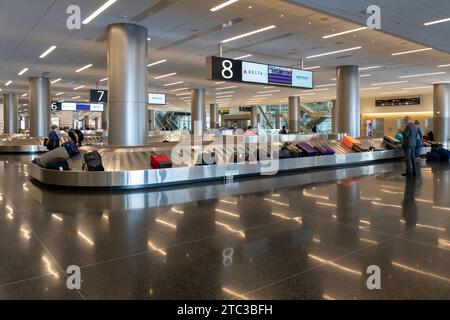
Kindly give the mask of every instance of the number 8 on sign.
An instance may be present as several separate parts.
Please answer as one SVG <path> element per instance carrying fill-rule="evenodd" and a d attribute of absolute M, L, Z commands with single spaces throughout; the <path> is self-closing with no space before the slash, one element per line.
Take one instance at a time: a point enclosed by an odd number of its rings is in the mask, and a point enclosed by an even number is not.
<path fill-rule="evenodd" d="M 234 75 L 232 69 L 233 65 L 231 61 L 229 60 L 224 60 L 222 63 L 223 70 L 222 71 L 222 77 L 226 79 L 232 79 Z"/>

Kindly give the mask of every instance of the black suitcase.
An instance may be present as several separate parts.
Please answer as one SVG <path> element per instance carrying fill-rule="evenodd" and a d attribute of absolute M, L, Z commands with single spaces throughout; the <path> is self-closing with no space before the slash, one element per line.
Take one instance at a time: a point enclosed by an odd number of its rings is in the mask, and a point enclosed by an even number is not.
<path fill-rule="evenodd" d="M 45 168 L 51 170 L 69 170 L 69 165 L 66 159 L 64 158 L 58 157 L 60 158 L 56 158 L 50 161 L 46 164 Z"/>
<path fill-rule="evenodd" d="M 86 167 L 88 171 L 104 171 L 104 168 L 102 162 L 101 156 L 97 151 L 92 151 L 94 152 L 85 153 L 83 156 L 84 158 L 83 171 Z"/>

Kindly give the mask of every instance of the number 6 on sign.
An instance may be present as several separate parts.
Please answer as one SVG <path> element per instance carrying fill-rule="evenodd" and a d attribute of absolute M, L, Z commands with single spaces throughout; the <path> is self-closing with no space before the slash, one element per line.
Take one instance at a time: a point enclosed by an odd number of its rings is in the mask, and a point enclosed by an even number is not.
<path fill-rule="evenodd" d="M 232 68 L 233 66 L 232 62 L 230 60 L 226 60 L 222 62 L 222 66 L 223 68 L 222 73 L 222 77 L 226 79 L 232 79 L 234 75 L 233 72 Z"/>

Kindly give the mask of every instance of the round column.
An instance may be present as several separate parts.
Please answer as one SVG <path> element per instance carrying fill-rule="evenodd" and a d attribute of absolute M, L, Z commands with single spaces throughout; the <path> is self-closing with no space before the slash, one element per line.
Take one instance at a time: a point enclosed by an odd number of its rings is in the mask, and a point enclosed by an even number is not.
<path fill-rule="evenodd" d="M 257 110 L 258 112 L 258 106 L 252 106 L 251 109 L 251 120 L 250 124 L 253 128 L 257 128 L 258 124 L 258 116 Z"/>
<path fill-rule="evenodd" d="M 193 135 L 202 135 L 204 130 L 204 121 L 205 99 L 205 89 L 193 89 L 191 92 L 191 130 Z"/>
<path fill-rule="evenodd" d="M 360 91 L 359 68 L 357 65 L 348 65 L 346 66 L 341 66 L 337 67 L 337 81 L 336 114 L 337 125 L 336 128 L 339 133 L 346 133 L 351 136 L 360 137 Z"/>
<path fill-rule="evenodd" d="M 215 129 L 216 125 L 217 124 L 219 123 L 219 119 L 218 108 L 219 110 L 218 104 L 210 104 L 210 129 Z"/>
<path fill-rule="evenodd" d="M 104 131 L 108 129 L 109 125 L 109 110 L 108 103 L 106 103 L 103 105 L 103 109 L 104 108 L 101 116 L 101 120 L 102 130 Z"/>
<path fill-rule="evenodd" d="M 434 137 L 436 142 L 441 143 L 447 148 L 449 146 L 450 132 L 450 84 L 446 83 L 442 83 L 438 84 L 434 84 L 433 101 L 433 110 L 434 114 L 433 129 Z"/>
<path fill-rule="evenodd" d="M 331 111 L 332 121 L 332 131 L 333 133 L 337 133 L 337 123 L 336 106 L 336 100 L 332 100 L 332 107 Z"/>
<path fill-rule="evenodd" d="M 51 103 L 50 94 L 50 81 L 48 78 L 40 77 L 33 77 L 29 79 L 29 104 L 30 126 L 30 137 L 40 137 L 47 136 L 51 126 L 50 119 L 50 107 Z"/>
<path fill-rule="evenodd" d="M 14 94 L 5 94 L 3 99 L 4 117 L 4 134 L 13 134 L 18 132 L 18 109 L 19 103 L 18 96 Z"/>
<path fill-rule="evenodd" d="M 147 56 L 148 52 L 147 35 L 147 28 L 138 25 L 126 23 L 111 24 L 107 27 L 108 75 L 109 97 L 109 116 L 108 139 L 110 145 L 123 146 L 136 146 L 147 144 L 148 126 L 147 101 Z"/>
<path fill-rule="evenodd" d="M 155 110 L 148 110 L 148 115 L 149 127 L 149 131 L 154 131 L 156 130 L 155 115 Z"/>
<path fill-rule="evenodd" d="M 300 97 L 296 96 L 292 97 L 289 97 L 289 133 L 298 133 L 300 130 L 300 124 L 299 120 L 300 110 Z"/>

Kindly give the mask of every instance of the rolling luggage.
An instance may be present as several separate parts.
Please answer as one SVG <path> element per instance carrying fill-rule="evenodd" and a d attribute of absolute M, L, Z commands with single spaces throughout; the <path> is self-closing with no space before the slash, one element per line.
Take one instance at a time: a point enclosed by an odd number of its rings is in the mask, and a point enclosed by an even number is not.
<path fill-rule="evenodd" d="M 281 151 L 280 149 L 279 155 L 279 159 L 288 159 L 293 158 L 293 157 L 290 152 L 286 149 L 282 149 Z"/>
<path fill-rule="evenodd" d="M 351 149 L 352 149 L 354 145 L 360 145 L 361 143 L 360 141 L 355 138 L 351 136 L 344 136 L 344 137 L 341 143 L 345 146 Z"/>
<path fill-rule="evenodd" d="M 61 146 L 45 153 L 39 157 L 32 161 L 36 164 L 42 167 L 46 167 L 49 162 L 54 160 L 58 158 L 62 158 L 66 160 L 70 157 L 67 151 L 64 147 Z"/>
<path fill-rule="evenodd" d="M 151 164 L 152 168 L 156 169 L 171 168 L 172 168 L 172 163 L 170 159 L 164 154 L 153 154 L 151 157 Z"/>
<path fill-rule="evenodd" d="M 79 150 L 75 143 L 73 141 L 69 141 L 69 142 L 63 144 L 62 146 L 65 147 L 65 148 L 69 155 L 69 157 L 72 157 L 78 154 L 79 154 Z"/>
<path fill-rule="evenodd" d="M 320 155 L 334 155 L 335 153 L 335 151 L 328 147 L 324 145 L 315 145 L 314 148 L 318 151 Z"/>
<path fill-rule="evenodd" d="M 312 147 L 312 146 L 307 143 L 298 143 L 296 146 L 305 152 L 306 156 L 316 156 L 318 155 L 318 151 Z"/>
<path fill-rule="evenodd" d="M 64 171 L 69 170 L 69 165 L 66 159 L 64 158 L 55 158 L 47 163 L 45 167 L 46 169 L 53 170 L 57 170 Z"/>
<path fill-rule="evenodd" d="M 299 148 L 293 143 L 288 144 L 286 147 L 286 150 L 290 153 L 292 158 L 297 158 L 306 156 L 305 152 Z"/>
<path fill-rule="evenodd" d="M 88 171 L 104 171 L 104 168 L 102 162 L 101 156 L 97 151 L 92 151 L 94 152 L 85 153 L 83 156 L 84 158 L 83 171 L 86 167 Z"/>

